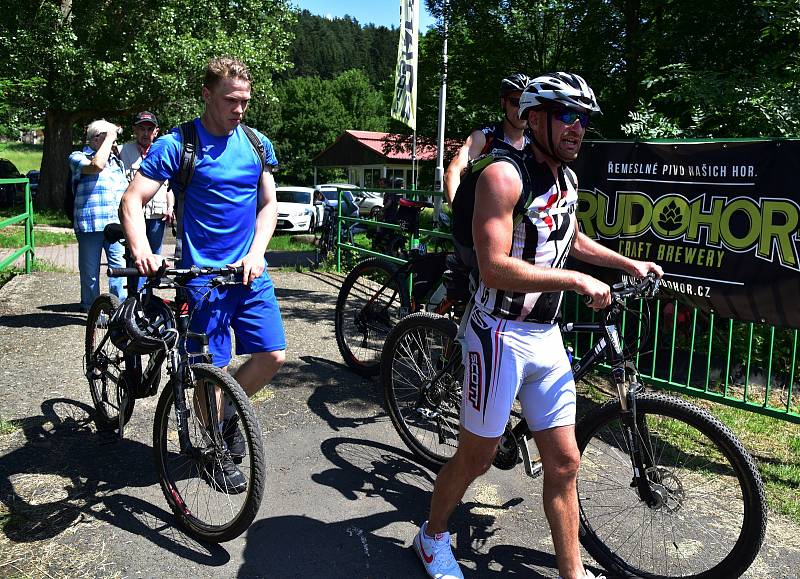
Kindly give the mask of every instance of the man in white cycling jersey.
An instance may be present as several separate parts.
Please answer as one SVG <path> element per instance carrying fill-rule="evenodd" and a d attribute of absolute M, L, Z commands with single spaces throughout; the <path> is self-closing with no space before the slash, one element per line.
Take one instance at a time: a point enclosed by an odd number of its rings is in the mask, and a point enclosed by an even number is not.
<path fill-rule="evenodd" d="M 528 139 L 525 120 L 520 118 L 518 113 L 520 96 L 530 81 L 528 76 L 520 72 L 509 75 L 501 80 L 499 93 L 500 103 L 504 115 L 502 120 L 476 129 L 468 136 L 448 166 L 445 173 L 444 186 L 446 200 L 451 206 L 462 177 L 471 161 L 481 155 L 490 151 L 495 141 L 502 141 L 521 151 L 528 145 Z"/>
<path fill-rule="evenodd" d="M 592 308 L 599 310 L 611 304 L 610 286 L 593 277 L 564 267 L 568 255 L 589 263 L 620 270 L 639 278 L 651 272 L 664 275 L 658 264 L 629 259 L 589 239 L 579 231 L 575 211 L 578 201 L 576 176 L 565 164 L 577 157 L 590 115 L 601 112 L 592 90 L 581 76 L 559 72 L 535 78 L 520 97 L 519 117 L 526 120 L 533 140 L 525 152 L 525 165 L 531 177 L 532 200 L 521 220 L 514 221 L 514 210 L 523 184 L 517 169 L 509 162 L 495 162 L 483 170 L 476 184 L 473 230 L 480 280 L 472 310 L 466 315 L 463 348 L 465 370 L 458 449 L 454 456 L 440 471 L 434 487 L 429 516 L 412 543 L 430 577 L 437 579 L 463 578 L 452 552 L 446 523 L 471 483 L 489 469 L 517 396 L 540 453 L 543 467 L 543 504 L 550 528 L 560 579 L 591 579 L 595 576 L 582 565 L 578 541 L 579 520 L 576 480 L 580 457 L 575 438 L 575 385 L 557 322 L 563 290 L 571 290 L 588 297 Z"/>

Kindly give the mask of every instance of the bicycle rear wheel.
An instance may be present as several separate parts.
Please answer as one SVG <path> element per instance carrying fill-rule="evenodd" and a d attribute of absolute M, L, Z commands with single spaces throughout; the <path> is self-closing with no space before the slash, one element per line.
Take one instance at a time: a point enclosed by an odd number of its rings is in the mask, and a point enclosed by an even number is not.
<path fill-rule="evenodd" d="M 450 459 L 457 449 L 463 372 L 460 346 L 456 340 L 457 325 L 448 318 L 426 312 L 419 312 L 407 316 L 397 324 L 388 337 L 383 352 L 384 362 L 381 373 L 385 400 L 392 423 L 408 448 L 428 466 L 438 468 Z"/>
<path fill-rule="evenodd" d="M 183 398 L 178 405 L 185 407 L 185 422 L 189 445 L 181 449 L 181 431 L 176 412 L 175 389 L 172 384 L 163 390 L 157 406 L 153 432 L 154 453 L 162 491 L 179 524 L 194 538 L 211 542 L 223 542 L 233 539 L 247 530 L 257 514 L 263 495 L 265 479 L 265 461 L 260 427 L 248 398 L 237 382 L 226 372 L 208 364 L 196 364 L 191 367 L 192 382 L 184 385 Z M 226 403 L 230 406 L 221 425 L 214 417 L 213 405 L 221 406 Z M 240 487 L 232 477 L 226 476 L 232 468 L 238 469 L 244 481 Z M 220 393 L 215 400 L 205 394 Z"/>
<path fill-rule="evenodd" d="M 135 400 L 131 395 L 132 388 L 127 383 L 128 377 L 125 372 L 125 358 L 122 352 L 107 338 L 108 322 L 120 303 L 114 295 L 102 294 L 93 302 L 87 317 L 85 340 L 85 370 L 95 411 L 94 420 L 98 430 L 111 430 L 127 424 L 133 412 Z M 120 411 L 124 406 L 121 425 L 120 423 Z"/>
<path fill-rule="evenodd" d="M 578 475 L 578 490 L 580 505 L 581 539 L 586 550 L 606 569 L 623 577 L 712 579 L 726 577 L 739 577 L 752 563 L 762 544 L 766 527 L 766 506 L 762 481 L 752 459 L 730 430 L 710 414 L 685 401 L 658 393 L 641 393 L 636 396 L 637 424 L 635 436 L 652 465 L 647 474 L 657 499 L 655 506 L 648 506 L 632 486 L 633 477 L 628 438 L 622 425 L 623 415 L 617 400 L 611 401 L 586 415 L 577 426 L 577 441 L 582 454 L 582 462 Z"/>
<path fill-rule="evenodd" d="M 386 337 L 397 322 L 410 310 L 410 300 L 408 291 L 400 277 L 396 275 L 397 269 L 391 262 L 378 258 L 369 258 L 358 263 L 344 280 L 337 299 L 335 318 L 335 332 L 338 348 L 346 364 L 356 373 L 363 376 L 374 376 L 380 373 L 381 354 Z"/>

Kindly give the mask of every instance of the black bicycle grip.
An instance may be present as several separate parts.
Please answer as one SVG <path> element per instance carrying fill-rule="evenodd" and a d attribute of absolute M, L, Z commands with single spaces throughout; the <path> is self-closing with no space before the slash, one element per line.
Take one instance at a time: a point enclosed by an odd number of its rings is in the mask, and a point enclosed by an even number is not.
<path fill-rule="evenodd" d="M 124 277 L 141 276 L 140 272 L 135 268 L 115 268 L 109 267 L 107 271 L 108 277 Z"/>

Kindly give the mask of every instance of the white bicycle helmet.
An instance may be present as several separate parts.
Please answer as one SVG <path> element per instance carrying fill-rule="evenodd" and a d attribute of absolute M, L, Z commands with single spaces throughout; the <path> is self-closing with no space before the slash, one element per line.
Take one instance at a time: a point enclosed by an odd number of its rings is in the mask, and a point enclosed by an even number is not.
<path fill-rule="evenodd" d="M 519 116 L 525 118 L 529 109 L 533 108 L 538 109 L 558 105 L 571 109 L 592 114 L 602 113 L 593 91 L 580 75 L 560 72 L 546 74 L 535 78 L 530 82 L 523 92 L 520 99 Z"/>

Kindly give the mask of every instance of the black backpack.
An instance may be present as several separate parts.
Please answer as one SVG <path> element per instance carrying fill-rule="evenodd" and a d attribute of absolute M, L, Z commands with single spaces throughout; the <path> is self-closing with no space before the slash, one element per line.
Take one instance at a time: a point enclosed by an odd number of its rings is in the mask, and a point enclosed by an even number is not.
<path fill-rule="evenodd" d="M 515 225 L 522 218 L 532 200 L 533 190 L 531 177 L 525 162 L 524 153 L 503 142 L 498 141 L 488 153 L 477 158 L 471 162 L 464 177 L 458 186 L 452 206 L 452 227 L 453 237 L 460 254 L 474 251 L 474 243 L 472 233 L 472 224 L 477 180 L 484 169 L 493 163 L 501 161 L 510 163 L 517 171 L 522 181 L 522 186 L 519 199 L 515 205 L 513 212 Z M 468 266 L 473 264 L 466 262 Z"/>

